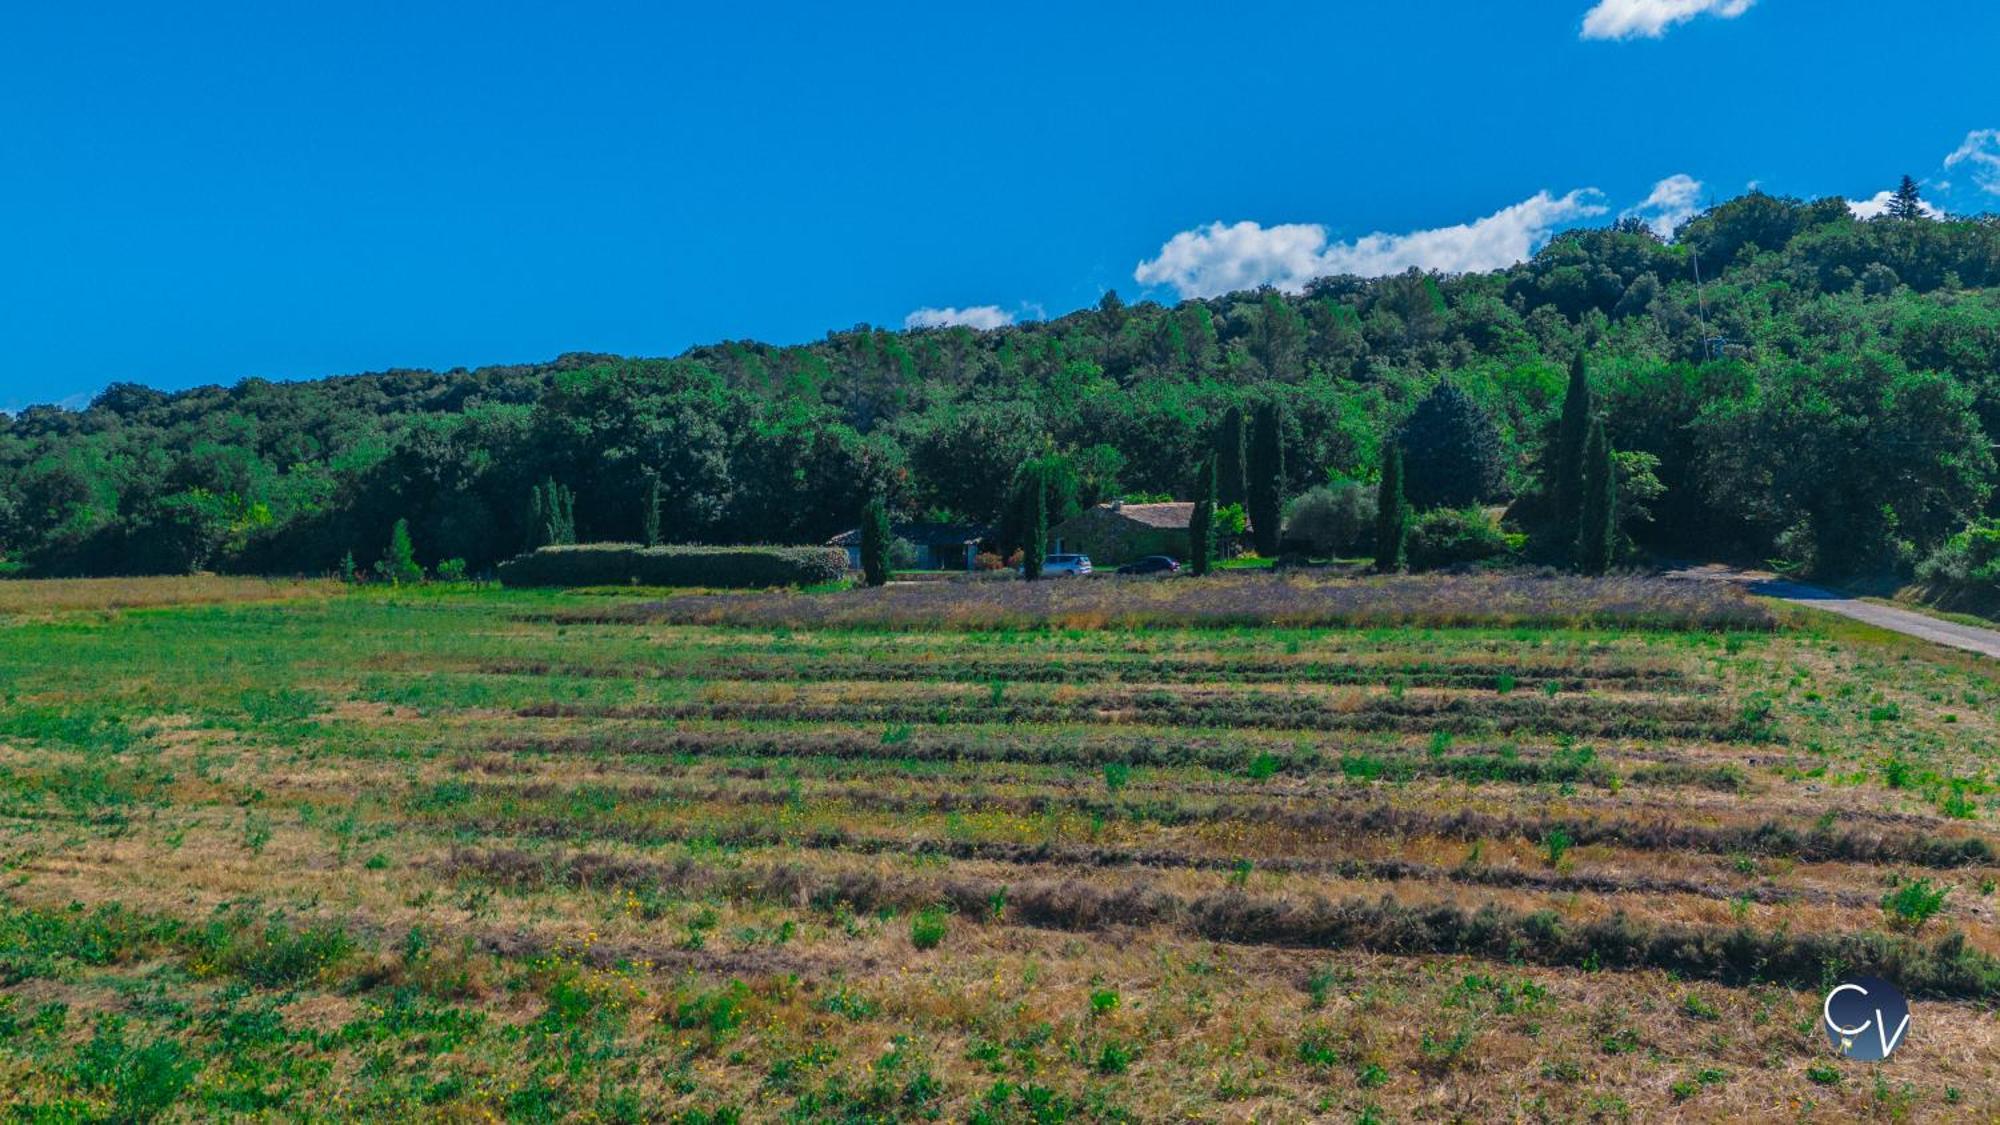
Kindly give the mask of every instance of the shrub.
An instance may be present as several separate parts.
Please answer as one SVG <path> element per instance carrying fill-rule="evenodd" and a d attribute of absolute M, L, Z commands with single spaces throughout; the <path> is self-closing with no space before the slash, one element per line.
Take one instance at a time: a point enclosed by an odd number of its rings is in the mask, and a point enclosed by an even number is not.
<path fill-rule="evenodd" d="M 1287 513 L 1286 538 L 1304 544 L 1317 556 L 1345 555 L 1357 547 L 1376 519 L 1376 502 L 1373 491 L 1354 481 L 1342 481 L 1336 484 L 1311 489 L 1294 500 Z"/>
<path fill-rule="evenodd" d="M 1490 516 L 1481 509 L 1474 507 L 1461 509 L 1438 509 L 1425 512 L 1415 518 L 1410 529 L 1408 547 L 1408 562 L 1411 570 L 1431 570 L 1474 563 L 1506 556 L 1513 550 L 1510 542 Z"/>
<path fill-rule="evenodd" d="M 632 584 L 654 586 L 756 587 L 817 584 L 839 580 L 846 572 L 846 553 L 834 548 L 753 546 L 737 547 L 680 546 L 645 548 L 631 543 L 546 546 L 499 565 L 500 582 L 509 586 L 587 586 Z"/>
<path fill-rule="evenodd" d="M 413 545 L 407 519 L 398 519 L 393 527 L 389 546 L 385 554 L 376 564 L 376 570 L 382 578 L 396 584 L 421 582 L 424 576 L 423 568 L 415 561 Z"/>
<path fill-rule="evenodd" d="M 436 570 L 437 578 L 443 582 L 462 582 L 466 579 L 468 570 L 466 561 L 461 558 L 450 558 L 439 563 Z"/>
<path fill-rule="evenodd" d="M 1931 918 L 1941 911 L 1945 899 L 1950 890 L 1949 886 L 1936 885 L 1928 878 L 1920 878 L 1902 884 L 1883 898 L 1882 907 L 1893 923 L 1912 930 L 1919 929 Z"/>
<path fill-rule="evenodd" d="M 1947 540 L 1917 567 L 1917 579 L 1927 587 L 1927 594 L 1945 606 L 1989 613 L 2000 606 L 2000 519 L 1987 518 L 1976 521 Z"/>
<path fill-rule="evenodd" d="M 913 946 L 921 950 L 933 949 L 942 943 L 948 929 L 948 910 L 942 906 L 932 906 L 919 911 L 911 920 L 911 939 Z"/>

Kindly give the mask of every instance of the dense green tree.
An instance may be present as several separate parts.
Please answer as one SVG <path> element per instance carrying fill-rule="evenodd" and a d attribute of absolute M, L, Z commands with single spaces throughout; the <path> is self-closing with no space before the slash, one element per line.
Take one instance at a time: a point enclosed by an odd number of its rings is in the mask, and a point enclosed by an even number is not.
<path fill-rule="evenodd" d="M 893 537 L 887 506 L 880 497 L 869 499 L 863 507 L 860 518 L 860 556 L 865 585 L 880 586 L 887 584 L 890 570 L 889 554 Z"/>
<path fill-rule="evenodd" d="M 1188 561 L 1191 572 L 1198 577 L 1211 573 L 1215 555 L 1215 521 L 1217 506 L 1217 455 L 1212 453 L 1202 459 L 1195 474 L 1194 489 L 1195 500 L 1189 527 L 1190 557 Z"/>
<path fill-rule="evenodd" d="M 1492 417 L 1452 380 L 1440 381 L 1411 414 L 1398 436 L 1405 457 L 1403 486 L 1408 500 L 1418 511 L 1441 507 L 1460 508 L 1485 502 L 1499 496 L 1503 482 L 1500 437 Z"/>
<path fill-rule="evenodd" d="M 1323 557 L 1341 556 L 1358 545 L 1372 528 L 1377 515 L 1374 493 L 1355 481 L 1345 480 L 1311 489 L 1293 499 L 1287 507 L 1284 539 L 1305 544 L 1312 555 Z"/>
<path fill-rule="evenodd" d="M 1616 471 L 1614 457 L 1602 419 L 1592 419 L 1583 455 L 1583 475 L 1580 513 L 1577 522 L 1579 538 L 1573 556 L 1580 572 L 1590 575 L 1601 575 L 1608 570 L 1615 555 L 1618 532 L 1616 517 Z"/>
<path fill-rule="evenodd" d="M 1378 571 L 1391 573 L 1405 569 L 1407 543 L 1411 514 L 1404 489 L 1404 459 L 1400 444 L 1392 441 L 1382 445 L 1382 462 L 1377 493 L 1375 566 Z"/>
<path fill-rule="evenodd" d="M 1273 558 L 1279 552 L 1285 484 L 1285 469 L 1283 431 L 1283 408 L 1280 401 L 1274 399 L 1261 402 L 1255 411 L 1247 461 L 1247 507 L 1253 541 L 1259 554 Z"/>

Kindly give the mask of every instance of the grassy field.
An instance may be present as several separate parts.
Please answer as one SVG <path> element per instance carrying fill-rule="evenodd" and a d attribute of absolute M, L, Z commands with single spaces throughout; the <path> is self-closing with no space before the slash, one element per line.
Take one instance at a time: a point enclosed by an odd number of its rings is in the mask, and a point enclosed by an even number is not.
<path fill-rule="evenodd" d="M 0 583 L 0 1103 L 30 1120 L 218 1117 L 801 1121 L 1991 1119 L 2000 1114 L 1995 666 L 1801 612 L 1778 618 L 1719 586 L 1515 578 L 1317 583 L 1244 575 L 1202 581 L 936 585 L 824 594 L 628 597 L 461 589 L 345 592 L 196 580 L 108 587 L 97 605 L 71 587 Z M 1856 968 L 1882 971 L 1916 997 L 1910 1042 L 1880 1067 L 1836 1060 L 1817 1027 L 1821 989 Z"/>

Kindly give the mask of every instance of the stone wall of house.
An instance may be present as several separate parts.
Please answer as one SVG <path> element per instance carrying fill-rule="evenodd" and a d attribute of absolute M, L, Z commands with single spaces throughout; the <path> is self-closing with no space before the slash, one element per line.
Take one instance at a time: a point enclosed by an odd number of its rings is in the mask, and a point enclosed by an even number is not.
<path fill-rule="evenodd" d="M 1116 566 L 1149 555 L 1168 555 L 1178 560 L 1187 558 L 1189 543 L 1187 529 L 1165 529 L 1152 527 L 1103 509 L 1091 509 L 1051 530 L 1051 552 L 1055 554 L 1059 540 L 1061 553 L 1077 553 L 1089 556 L 1094 567 Z"/>

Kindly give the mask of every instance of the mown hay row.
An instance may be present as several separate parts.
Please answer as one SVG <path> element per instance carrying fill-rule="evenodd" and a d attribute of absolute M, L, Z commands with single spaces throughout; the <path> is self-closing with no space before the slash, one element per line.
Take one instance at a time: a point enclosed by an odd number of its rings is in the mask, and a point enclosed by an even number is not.
<path fill-rule="evenodd" d="M 1317 751 L 1253 752 L 1242 746 L 1167 744 L 1152 740 L 1106 740 L 1082 744 L 1041 739 L 925 739 L 805 732 L 795 735 L 679 731 L 537 737 L 508 736 L 491 739 L 485 747 L 491 753 L 734 759 L 861 761 L 885 763 L 970 762 L 1057 766 L 1091 769 L 1110 763 L 1157 767 L 1193 767 L 1238 774 L 1342 777 L 1400 782 L 1422 778 L 1445 778 L 1473 783 L 1542 784 L 1578 783 L 1606 787 L 1623 782 L 1651 787 L 1742 791 L 1749 782 L 1738 766 L 1663 762 L 1642 765 L 1624 774 L 1586 747 L 1524 756 L 1516 749 L 1471 747 L 1446 753 L 1356 751 L 1330 754 Z"/>
<path fill-rule="evenodd" d="M 858 629 L 977 630 L 1020 629 L 1106 629 L 1168 627 L 1503 627 L 1769 631 L 1776 623 L 1768 609 L 1728 583 L 1633 577 L 1593 579 L 1553 575 L 1433 575 L 1328 581 L 1263 574 L 1240 574 L 1142 584 L 1117 580 L 900 584 L 811 598 L 787 595 L 695 595 L 639 605 L 525 615 L 530 619 L 575 623 L 727 625 L 809 630 Z"/>
<path fill-rule="evenodd" d="M 909 910 L 945 904 L 964 918 L 1070 931 L 1089 931 L 1123 926 L 1172 928 L 1205 939 L 1236 943 L 1331 949 L 1349 948 L 1399 955 L 1469 955 L 1504 961 L 1621 970 L 1656 969 L 1736 985 L 1769 982 L 1810 990 L 1845 972 L 1872 972 L 1898 981 L 1906 992 L 1925 997 L 1982 1000 L 2000 998 L 2000 961 L 1967 946 L 1963 933 L 1953 932 L 1927 945 L 1914 939 L 1863 932 L 1802 935 L 1758 932 L 1747 927 L 1709 927 L 1646 923 L 1622 914 L 1574 924 L 1549 911 L 1519 912 L 1488 903 L 1475 910 L 1447 904 L 1405 906 L 1386 896 L 1380 900 L 1261 896 L 1234 889 L 1189 897 L 1143 884 L 1108 888 L 1077 878 L 1016 884 L 960 875 L 888 875 L 872 872 L 817 872 L 792 863 L 719 869 L 688 860 L 663 865 L 587 853 L 553 857 L 516 851 L 460 851 L 441 862 L 443 872 L 525 890 L 551 886 L 652 887 L 828 909 L 844 906 L 857 911 Z"/>
<path fill-rule="evenodd" d="M 1198 803 L 1171 797 L 1118 799 L 1070 793 L 1016 794 L 946 790 L 917 793 L 887 793 L 869 785 L 824 788 L 809 795 L 814 802 L 840 801 L 850 808 L 893 814 L 1001 813 L 1022 817 L 1062 814 L 1168 825 L 1247 822 L 1323 838 L 1359 834 L 1465 840 L 1521 840 L 1538 844 L 1560 834 L 1576 846 L 1604 845 L 1644 851 L 1674 851 L 1789 858 L 1805 862 L 1841 862 L 1953 868 L 1993 862 L 1995 851 L 1984 837 L 1851 829 L 1842 832 L 1820 823 L 1806 830 L 1769 820 L 1753 825 L 1698 825 L 1659 819 L 1643 821 L 1574 817 L 1504 815 L 1465 809 L 1449 812 L 1384 804 L 1364 791 L 1350 800 L 1325 800 L 1306 806 L 1269 801 L 1230 800 Z M 636 786 L 618 792 L 619 799 L 656 805 L 655 812 L 694 802 L 763 806 L 793 805 L 805 796 L 781 790 L 688 785 L 672 787 Z M 551 783 L 523 786 L 474 786 L 510 799 L 543 799 L 561 795 Z M 589 828 L 609 838 L 623 824 L 604 810 L 594 810 Z M 640 824 L 632 827 L 642 833 L 654 831 Z"/>
<path fill-rule="evenodd" d="M 793 722 L 1088 725 L 1141 724 L 1176 727 L 1316 731 L 1382 731 L 1567 734 L 1580 737 L 1673 739 L 1711 741 L 1770 741 L 1774 736 L 1761 714 L 1731 714 L 1727 707 L 1704 700 L 1639 699 L 1611 701 L 1577 697 L 1519 699 L 1382 695 L 1335 701 L 1300 695 L 1184 695 L 1163 691 L 1081 693 L 1064 699 L 990 698 L 876 699 L 833 702 L 704 700 L 639 706 L 609 706 L 547 702 L 518 709 L 519 717 Z"/>
<path fill-rule="evenodd" d="M 490 675 L 592 679 L 677 679 L 764 682 L 990 683 L 1165 684 L 1291 683 L 1355 686 L 1384 685 L 1467 690 L 1524 689 L 1643 691 L 1686 690 L 1692 678 L 1678 669 L 1641 666 L 1591 665 L 1571 667 L 1482 662 L 1351 663 L 1248 658 L 1224 663 L 1170 659 L 1027 661 L 1018 660 L 928 661 L 884 657 L 824 659 L 772 656 L 605 663 L 527 659 L 487 660 L 468 663 L 469 670 Z"/>

